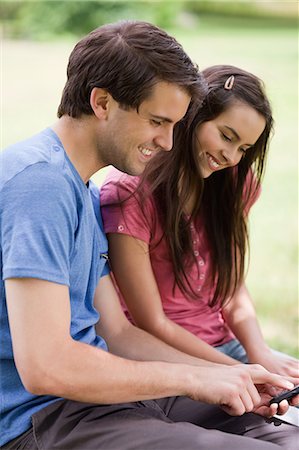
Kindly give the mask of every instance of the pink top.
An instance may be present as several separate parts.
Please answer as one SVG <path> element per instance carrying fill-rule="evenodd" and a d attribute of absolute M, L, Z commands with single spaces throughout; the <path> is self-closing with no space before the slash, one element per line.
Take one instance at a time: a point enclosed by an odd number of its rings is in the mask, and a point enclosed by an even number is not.
<path fill-rule="evenodd" d="M 142 210 L 138 202 L 138 198 L 129 195 L 134 192 L 140 178 L 127 175 L 113 168 L 109 173 L 100 191 L 102 213 L 105 233 L 120 233 L 132 236 L 145 242 L 149 245 L 152 268 L 154 273 L 159 290 L 164 311 L 167 317 L 213 346 L 222 345 L 235 337 L 224 321 L 220 306 L 210 307 L 209 303 L 212 299 L 215 288 L 210 279 L 211 273 L 211 263 L 207 238 L 200 219 L 195 224 L 191 225 L 193 238 L 193 248 L 197 263 L 193 265 L 189 275 L 189 279 L 194 289 L 198 291 L 200 297 L 196 300 L 187 299 L 177 285 L 173 293 L 174 278 L 173 270 L 168 248 L 165 239 L 160 240 L 163 233 L 153 198 L 148 195 Z M 121 206 L 113 204 L 128 198 Z M 130 316 L 122 300 L 126 314 Z"/>

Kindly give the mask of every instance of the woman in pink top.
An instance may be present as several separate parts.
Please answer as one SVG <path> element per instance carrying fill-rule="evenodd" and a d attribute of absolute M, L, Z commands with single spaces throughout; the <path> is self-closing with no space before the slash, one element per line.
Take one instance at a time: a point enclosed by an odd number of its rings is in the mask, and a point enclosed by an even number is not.
<path fill-rule="evenodd" d="M 208 87 L 208 92 L 202 108 L 196 112 L 191 107 L 183 121 L 176 126 L 172 151 L 167 153 L 153 147 L 141 149 L 143 154 L 151 160 L 141 178 L 128 176 L 114 169 L 109 175 L 101 189 L 101 204 L 105 230 L 108 235 L 111 266 L 128 316 L 140 327 L 183 352 L 218 363 L 234 364 L 239 361 L 261 364 L 270 371 L 293 376 L 298 376 L 298 362 L 292 358 L 271 351 L 263 339 L 252 302 L 244 280 L 246 252 L 248 242 L 247 225 L 247 213 L 258 196 L 273 122 L 270 106 L 259 78 L 245 71 L 231 66 L 213 66 L 203 71 Z M 152 121 L 159 128 L 168 124 L 160 117 L 152 117 Z"/>

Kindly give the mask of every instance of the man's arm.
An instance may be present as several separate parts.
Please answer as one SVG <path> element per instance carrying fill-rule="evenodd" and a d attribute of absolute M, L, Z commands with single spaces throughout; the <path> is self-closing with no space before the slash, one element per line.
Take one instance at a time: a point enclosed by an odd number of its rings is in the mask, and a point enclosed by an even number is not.
<path fill-rule="evenodd" d="M 231 414 L 242 414 L 246 411 L 250 411 L 260 402 L 260 397 L 253 383 L 269 383 L 284 389 L 292 387 L 284 378 L 271 374 L 258 366 L 252 366 L 250 373 L 242 366 L 225 367 L 220 365 L 199 367 L 183 364 L 149 361 L 137 361 L 124 359 L 89 345 L 75 341 L 70 337 L 70 305 L 68 287 L 36 279 L 10 279 L 5 282 L 9 318 L 15 361 L 18 371 L 26 389 L 38 395 L 47 394 L 84 402 L 103 403 L 115 403 L 181 395 L 186 395 L 198 400 L 221 405 Z M 116 354 L 121 345 L 116 343 L 124 338 L 128 345 L 136 344 L 135 357 L 139 352 L 137 346 L 143 347 L 142 335 L 136 343 L 126 336 L 125 328 L 117 326 L 117 331 L 105 332 L 108 322 L 102 327 L 108 342 Z M 109 278 L 105 277 L 100 281 L 95 304 L 115 304 L 117 296 L 110 283 Z M 101 312 L 110 310 L 114 321 L 118 316 L 118 311 L 112 306 L 107 309 L 100 308 Z M 273 413 L 277 412 L 272 404 Z"/>
<path fill-rule="evenodd" d="M 68 287 L 50 282 L 34 279 L 10 279 L 5 282 L 6 289 L 8 310 L 15 362 L 25 388 L 35 394 L 48 394 L 86 402 L 111 403 L 160 397 L 186 394 L 186 374 L 182 365 L 171 366 L 161 363 L 149 362 L 145 363 L 126 360 L 92 346 L 73 340 L 70 334 L 70 304 Z"/>

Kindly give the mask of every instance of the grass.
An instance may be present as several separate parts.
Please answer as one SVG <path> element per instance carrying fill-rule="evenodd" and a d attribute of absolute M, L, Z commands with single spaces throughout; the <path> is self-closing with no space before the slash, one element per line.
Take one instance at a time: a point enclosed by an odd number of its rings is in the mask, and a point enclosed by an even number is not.
<path fill-rule="evenodd" d="M 195 30 L 171 30 L 200 68 L 213 64 L 226 63 L 237 65 L 258 75 L 265 81 L 267 90 L 272 103 L 276 125 L 276 132 L 272 141 L 262 195 L 252 211 L 250 223 L 251 237 L 251 258 L 248 276 L 248 284 L 257 309 L 264 335 L 269 344 L 279 350 L 298 356 L 298 193 L 298 137 L 297 133 L 298 115 L 298 62 L 297 33 L 295 29 L 264 28 L 260 26 L 255 28 L 234 26 L 228 28 L 219 22 L 199 22 Z M 4 40 L 2 46 L 2 101 L 1 146 L 5 146 L 30 135 L 49 125 L 56 120 L 55 114 L 65 80 L 66 64 L 73 42 L 58 42 L 40 43 Z M 99 185 L 103 177 L 104 170 L 94 177 Z"/>

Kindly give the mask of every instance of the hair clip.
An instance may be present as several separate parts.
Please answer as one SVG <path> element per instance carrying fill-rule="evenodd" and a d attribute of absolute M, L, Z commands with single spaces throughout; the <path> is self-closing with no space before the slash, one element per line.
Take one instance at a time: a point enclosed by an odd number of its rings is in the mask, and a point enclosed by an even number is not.
<path fill-rule="evenodd" d="M 232 74 L 226 81 L 224 85 L 224 89 L 229 90 L 231 90 L 233 87 L 235 78 Z"/>

